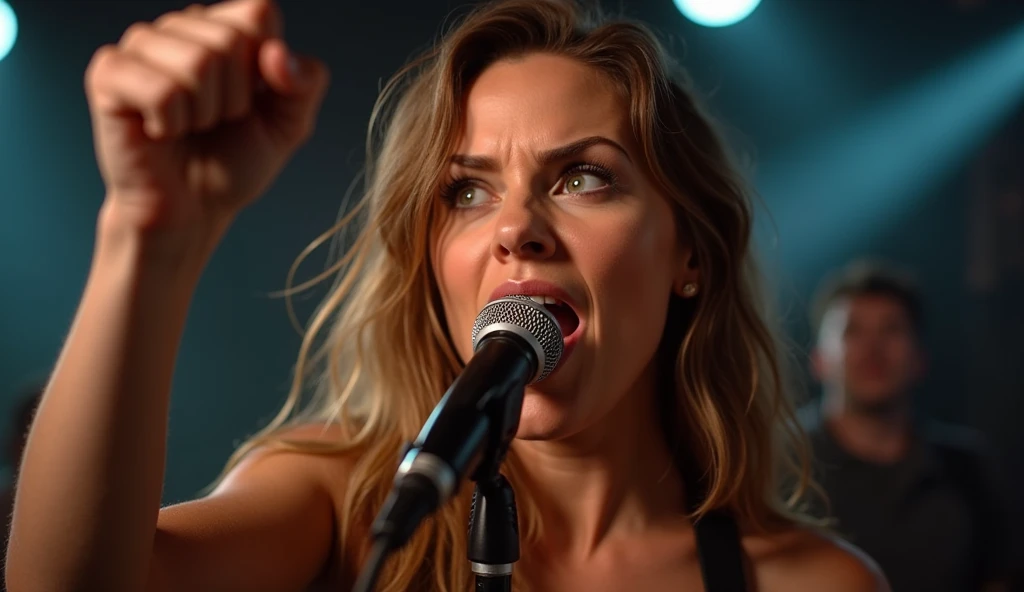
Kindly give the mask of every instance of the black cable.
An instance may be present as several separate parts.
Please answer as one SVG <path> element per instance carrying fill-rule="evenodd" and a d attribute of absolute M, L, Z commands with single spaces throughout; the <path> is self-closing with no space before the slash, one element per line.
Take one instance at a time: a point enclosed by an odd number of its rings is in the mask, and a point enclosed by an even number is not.
<path fill-rule="evenodd" d="M 364 565 L 352 591 L 354 592 L 373 592 L 383 566 L 389 554 L 390 549 L 388 542 L 385 538 L 377 538 L 372 547 L 367 561 Z"/>
<path fill-rule="evenodd" d="M 389 554 L 402 548 L 425 517 L 431 514 L 438 506 L 440 501 L 437 489 L 428 476 L 416 473 L 408 473 L 398 479 L 371 527 L 371 535 L 373 542 L 370 554 L 352 592 L 372 592 L 383 565 Z"/>

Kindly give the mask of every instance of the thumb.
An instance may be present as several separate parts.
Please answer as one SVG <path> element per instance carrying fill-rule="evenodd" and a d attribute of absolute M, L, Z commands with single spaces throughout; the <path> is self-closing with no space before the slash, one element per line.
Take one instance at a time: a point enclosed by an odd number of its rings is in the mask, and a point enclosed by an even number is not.
<path fill-rule="evenodd" d="M 257 59 L 260 76 L 266 83 L 268 92 L 265 98 L 269 110 L 267 114 L 284 132 L 293 129 L 302 130 L 311 125 L 321 104 L 327 89 L 329 76 L 326 66 L 319 60 L 311 57 L 301 56 L 291 51 L 281 39 L 269 39 L 261 45 Z"/>
<path fill-rule="evenodd" d="M 259 50 L 258 59 L 259 73 L 272 91 L 280 95 L 300 98 L 304 95 L 311 94 L 318 90 L 318 85 L 326 84 L 326 67 L 317 59 L 294 54 L 281 39 L 273 38 L 263 42 Z"/>

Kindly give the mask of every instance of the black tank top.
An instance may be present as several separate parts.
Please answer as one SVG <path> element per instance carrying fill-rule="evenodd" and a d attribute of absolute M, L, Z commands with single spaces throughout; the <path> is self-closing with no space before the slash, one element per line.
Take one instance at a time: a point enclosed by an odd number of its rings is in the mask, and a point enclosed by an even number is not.
<path fill-rule="evenodd" d="M 723 510 L 713 510 L 694 522 L 696 544 L 705 592 L 749 592 L 746 582 L 744 559 L 738 528 L 734 516 Z M 704 495 L 703 480 L 697 477 L 692 462 L 684 461 L 681 466 L 686 491 L 690 493 L 688 506 L 691 512 L 696 509 Z"/>
<path fill-rule="evenodd" d="M 730 514 L 720 511 L 712 511 L 694 523 L 698 556 L 701 569 L 705 592 L 748 592 L 744 570 L 744 563 L 738 530 L 734 519 Z"/>

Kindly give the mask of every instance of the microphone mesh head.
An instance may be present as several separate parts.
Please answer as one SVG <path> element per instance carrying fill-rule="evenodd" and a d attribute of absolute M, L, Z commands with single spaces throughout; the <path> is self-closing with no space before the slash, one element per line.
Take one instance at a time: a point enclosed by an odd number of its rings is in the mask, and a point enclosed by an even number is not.
<path fill-rule="evenodd" d="M 480 339 L 495 330 L 505 330 L 513 332 L 524 338 L 534 350 L 537 357 L 543 364 L 533 382 L 546 378 L 557 365 L 563 350 L 563 336 L 559 325 L 553 314 L 541 304 L 535 302 L 528 296 L 515 295 L 501 298 L 488 303 L 477 316 L 472 331 L 473 347 L 476 351 Z"/>

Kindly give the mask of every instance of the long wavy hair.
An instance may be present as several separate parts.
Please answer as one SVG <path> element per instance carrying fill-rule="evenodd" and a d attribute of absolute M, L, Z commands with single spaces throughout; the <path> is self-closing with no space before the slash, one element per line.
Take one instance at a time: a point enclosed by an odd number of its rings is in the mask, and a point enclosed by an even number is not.
<path fill-rule="evenodd" d="M 631 122 L 651 180 L 672 203 L 681 232 L 692 240 L 701 273 L 701 295 L 691 300 L 673 299 L 660 350 L 663 381 L 660 397 L 666 437 L 677 454 L 679 467 L 699 476 L 701 491 L 691 515 L 696 520 L 712 510 L 730 511 L 746 531 L 785 528 L 800 520 L 795 504 L 810 483 L 806 448 L 785 394 L 781 350 L 768 324 L 751 251 L 752 209 L 747 190 L 713 126 L 656 36 L 641 24 L 622 19 L 610 20 L 572 0 L 503 0 L 478 7 L 451 27 L 437 44 L 399 71 L 383 88 L 370 120 L 363 196 L 341 221 L 306 248 L 288 275 L 292 292 L 333 277 L 333 287 L 306 327 L 290 394 L 278 416 L 231 457 L 225 474 L 252 448 L 268 445 L 326 454 L 354 453 L 355 462 L 340 517 L 339 545 L 361 545 L 351 534 L 365 529 L 389 492 L 402 444 L 413 439 L 463 365 L 451 341 L 431 267 L 431 245 L 446 209 L 437 194 L 459 134 L 468 87 L 489 64 L 537 51 L 569 57 L 605 73 L 629 103 Z M 453 592 L 471 587 L 465 543 L 470 487 L 424 524 L 407 546 L 389 561 L 381 577 L 383 591 L 427 588 Z M 335 263 L 324 273 L 296 287 L 292 280 L 303 257 L 353 227 L 359 231 Z M 543 535 L 536 505 L 521 478 L 522 468 L 513 450 L 504 469 L 516 489 L 524 550 Z M 289 426 L 314 422 L 335 425 L 339 438 L 295 442 L 284 435 Z M 516 580 L 517 590 L 529 583 Z"/>

